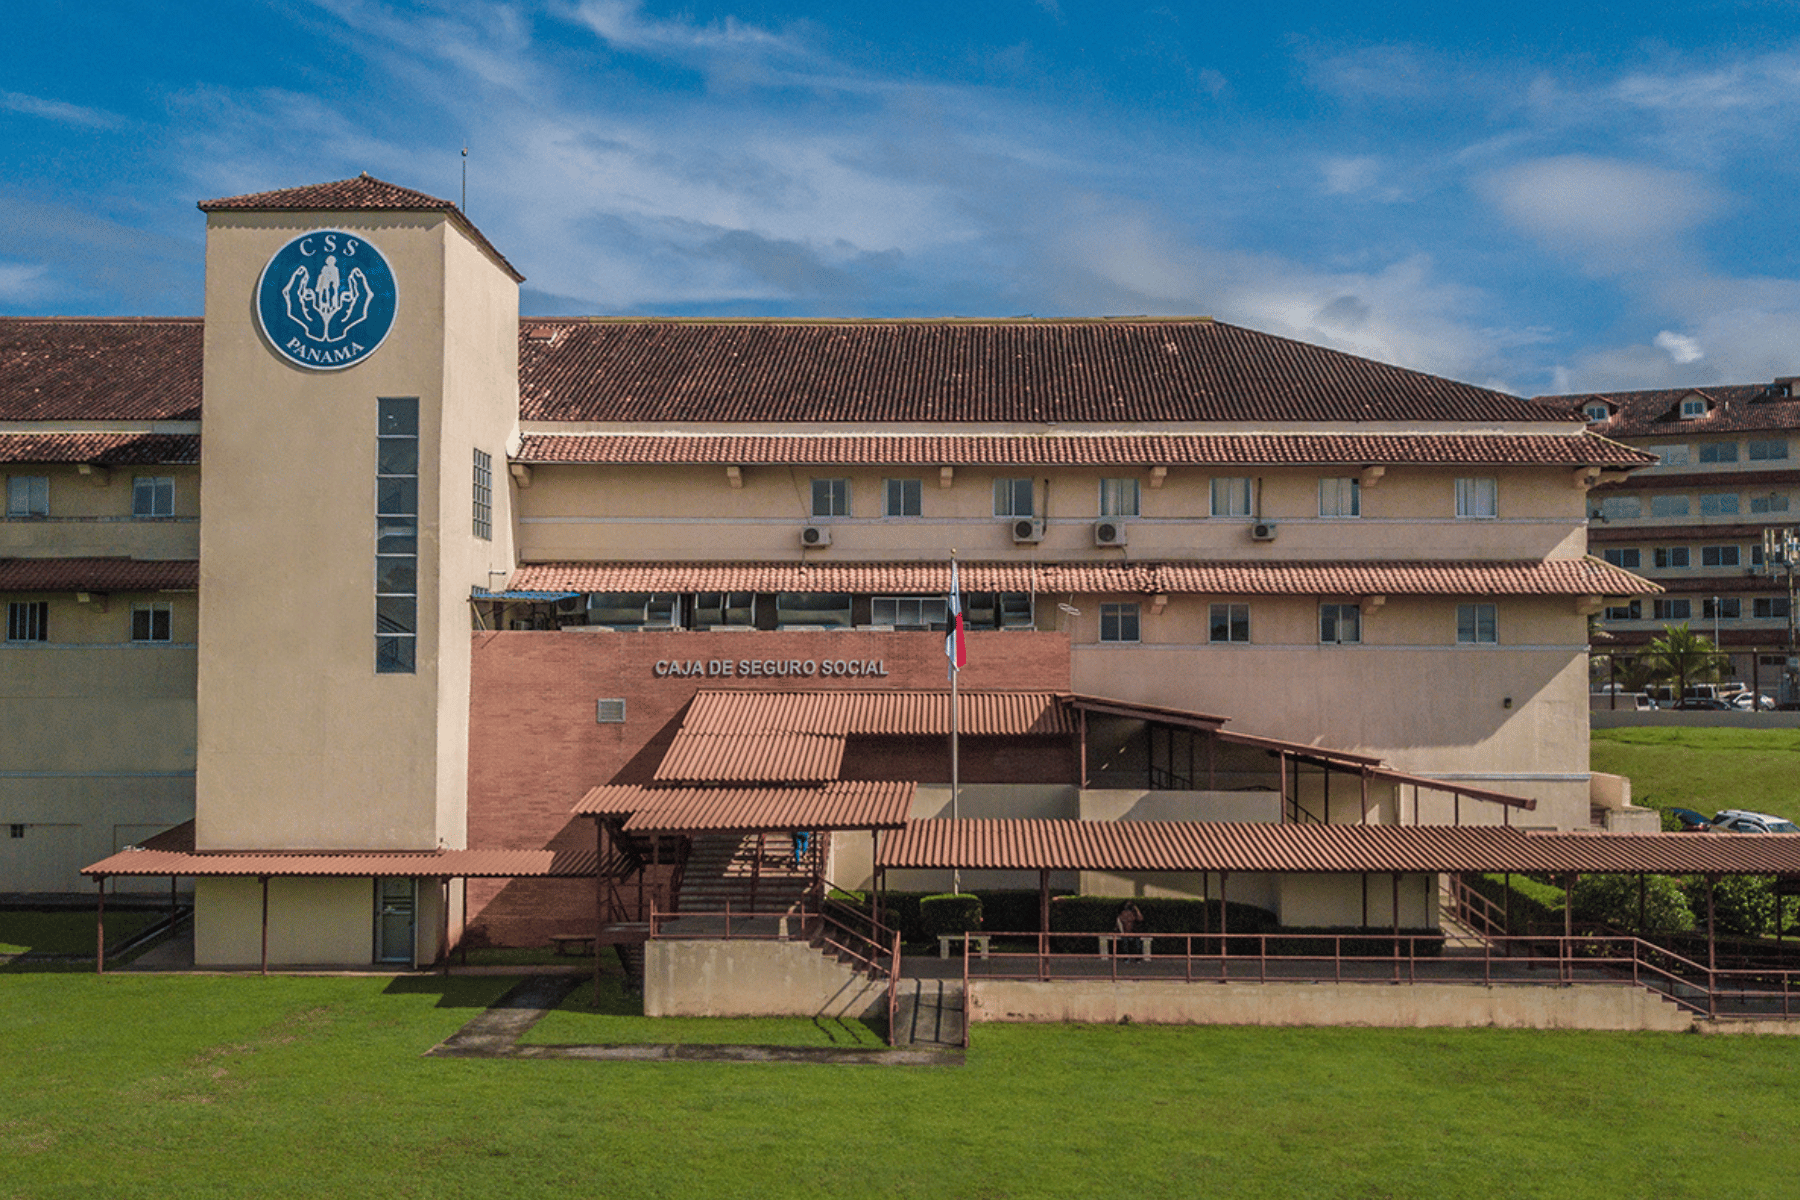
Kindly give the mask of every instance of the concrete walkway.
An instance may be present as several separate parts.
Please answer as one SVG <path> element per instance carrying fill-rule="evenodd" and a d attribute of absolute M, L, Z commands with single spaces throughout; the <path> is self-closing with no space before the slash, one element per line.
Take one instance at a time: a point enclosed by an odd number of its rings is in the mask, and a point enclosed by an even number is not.
<path fill-rule="evenodd" d="M 889 1049 L 683 1044 L 573 1045 L 517 1045 L 517 1040 L 548 1012 L 558 1006 L 581 981 L 569 975 L 535 975 L 520 982 L 491 1007 L 467 1023 L 461 1030 L 427 1052 L 427 1056 L 457 1058 L 572 1059 L 596 1061 L 659 1062 L 807 1063 L 831 1065 L 962 1065 L 964 1054 L 923 1045 Z"/>

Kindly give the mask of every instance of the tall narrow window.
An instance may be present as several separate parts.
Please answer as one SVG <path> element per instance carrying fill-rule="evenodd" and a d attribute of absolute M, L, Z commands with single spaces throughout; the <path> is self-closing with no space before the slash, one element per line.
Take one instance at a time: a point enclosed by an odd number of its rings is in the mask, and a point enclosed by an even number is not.
<path fill-rule="evenodd" d="M 383 398 L 378 401 L 375 576 L 375 668 L 377 673 L 415 673 L 418 599 L 418 400 L 414 398 Z"/>
<path fill-rule="evenodd" d="M 486 540 L 492 540 L 492 456 L 477 448 L 473 452 L 473 492 L 472 529 L 474 536 Z"/>
<path fill-rule="evenodd" d="M 133 604 L 131 611 L 131 641 L 135 643 L 164 643 L 172 641 L 172 605 L 166 602 Z"/>
<path fill-rule="evenodd" d="M 1030 517 L 1034 515 L 1034 480 L 1030 478 L 996 478 L 994 482 L 994 516 L 999 517 Z"/>
<path fill-rule="evenodd" d="M 12 518 L 46 517 L 49 513 L 48 496 L 48 476 L 10 476 L 7 481 L 7 517 Z"/>
<path fill-rule="evenodd" d="M 922 481 L 918 479 L 886 479 L 884 483 L 884 515 L 888 517 L 918 517 L 922 515 Z"/>
<path fill-rule="evenodd" d="M 136 476 L 133 482 L 133 517 L 168 517 L 173 515 L 174 503 L 174 480 L 170 477 L 158 477 Z"/>
<path fill-rule="evenodd" d="M 833 479 L 815 479 L 811 480 L 812 498 L 811 515 L 816 518 L 845 517 L 850 516 L 850 480 L 841 478 Z"/>
<path fill-rule="evenodd" d="M 1355 478 L 1322 478 L 1319 482 L 1319 516 L 1323 518 L 1347 518 L 1360 516 L 1360 481 Z"/>
<path fill-rule="evenodd" d="M 1457 610 L 1457 641 L 1461 644 L 1493 644 L 1497 642 L 1497 606 L 1493 604 L 1460 604 Z"/>
<path fill-rule="evenodd" d="M 1135 478 L 1105 478 L 1100 481 L 1099 512 L 1100 517 L 1136 517 L 1140 515 L 1141 498 L 1140 481 Z"/>
<path fill-rule="evenodd" d="M 1220 477 L 1211 479 L 1211 516 L 1248 516 L 1251 512 L 1251 480 L 1246 477 Z"/>
<path fill-rule="evenodd" d="M 1457 478 L 1455 484 L 1456 516 L 1463 519 L 1491 519 L 1497 517 L 1497 481 L 1491 477 Z"/>
<path fill-rule="evenodd" d="M 24 602 L 12 602 L 8 603 L 6 641 L 11 642 L 47 642 L 47 631 L 48 601 L 28 601 Z"/>

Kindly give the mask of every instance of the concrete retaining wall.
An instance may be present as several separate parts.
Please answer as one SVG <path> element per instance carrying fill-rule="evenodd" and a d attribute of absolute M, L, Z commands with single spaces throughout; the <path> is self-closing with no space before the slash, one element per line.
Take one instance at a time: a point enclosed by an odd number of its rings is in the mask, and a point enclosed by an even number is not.
<path fill-rule="evenodd" d="M 971 980 L 968 1007 L 973 1021 L 1116 1023 L 1126 1017 L 1142 1023 L 1290 1026 L 1443 1027 L 1682 1031 L 1694 1025 L 1692 1015 L 1642 989 L 1623 986 L 1486 986 L 1446 984 L 1193 984 L 1177 981 L 1062 980 L 1053 982 Z"/>
<path fill-rule="evenodd" d="M 877 983 L 803 941 L 705 940 L 657 940 L 646 943 L 644 1010 L 646 1016 L 773 1016 L 886 1017 L 886 982 Z"/>

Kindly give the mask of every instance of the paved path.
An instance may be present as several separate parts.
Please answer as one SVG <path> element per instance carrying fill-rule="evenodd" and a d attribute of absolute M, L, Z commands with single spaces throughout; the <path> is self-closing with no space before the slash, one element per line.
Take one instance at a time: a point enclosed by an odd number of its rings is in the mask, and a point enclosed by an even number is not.
<path fill-rule="evenodd" d="M 905 1047 L 892 1049 L 681 1044 L 577 1045 L 518 1045 L 516 1040 L 566 997 L 581 981 L 568 975 L 538 975 L 526 978 L 452 1036 L 427 1052 L 428 1056 L 462 1058 L 561 1059 L 643 1062 L 681 1061 L 689 1062 L 798 1063 L 837 1065 L 962 1065 L 963 1053 L 920 1047 Z"/>

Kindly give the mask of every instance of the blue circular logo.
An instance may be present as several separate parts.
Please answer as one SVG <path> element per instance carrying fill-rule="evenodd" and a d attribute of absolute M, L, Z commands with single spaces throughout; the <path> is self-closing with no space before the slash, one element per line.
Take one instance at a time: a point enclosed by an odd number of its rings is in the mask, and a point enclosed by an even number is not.
<path fill-rule="evenodd" d="M 324 228 L 297 236 L 274 254 L 264 269 L 257 290 L 257 314 L 266 339 L 279 354 L 300 367 L 316 370 L 338 370 L 354 365 L 377 351 L 391 329 L 397 310 L 397 285 L 390 266 L 378 249 L 360 234 Z"/>

